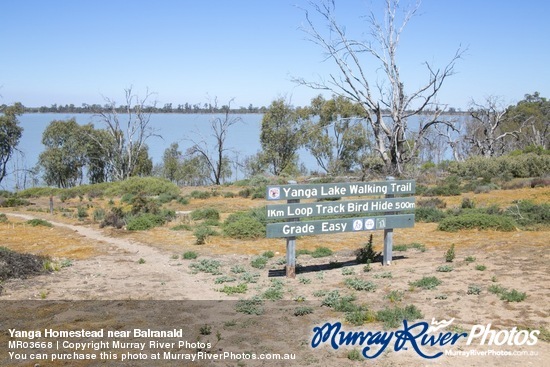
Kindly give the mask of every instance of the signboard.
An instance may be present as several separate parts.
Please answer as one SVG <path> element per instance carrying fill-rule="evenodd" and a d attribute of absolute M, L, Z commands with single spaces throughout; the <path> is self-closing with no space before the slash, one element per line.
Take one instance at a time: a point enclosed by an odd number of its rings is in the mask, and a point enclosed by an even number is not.
<path fill-rule="evenodd" d="M 343 215 L 375 212 L 388 211 L 396 211 L 411 210 L 415 208 L 415 197 L 406 197 L 404 198 L 395 198 L 364 200 L 351 200 L 332 202 L 289 204 L 267 205 L 267 219 L 297 218 L 305 218 L 309 217 Z"/>
<path fill-rule="evenodd" d="M 298 222 L 275 223 L 267 224 L 267 238 L 291 237 L 324 234 L 330 234 L 348 232 L 354 232 L 398 228 L 406 228 L 414 226 L 414 214 L 402 214 L 396 215 L 369 217 L 333 219 Z"/>
<path fill-rule="evenodd" d="M 313 184 L 268 186 L 266 198 L 271 201 L 276 200 L 311 199 L 358 196 L 413 194 L 415 191 L 415 180 L 399 180 L 397 181 L 363 182 L 349 183 Z"/>

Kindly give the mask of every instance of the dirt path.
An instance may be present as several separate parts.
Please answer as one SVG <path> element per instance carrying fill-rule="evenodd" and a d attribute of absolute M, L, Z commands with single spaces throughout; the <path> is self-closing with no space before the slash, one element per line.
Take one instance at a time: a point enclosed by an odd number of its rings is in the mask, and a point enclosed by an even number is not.
<path fill-rule="evenodd" d="M 34 299 L 38 298 L 84 300 L 128 299 L 189 300 L 211 300 L 234 299 L 205 285 L 206 277 L 200 274 L 190 274 L 189 261 L 171 259 L 170 254 L 149 246 L 123 239 L 109 237 L 92 228 L 67 224 L 49 220 L 54 226 L 69 229 L 91 240 L 107 244 L 109 254 L 97 256 L 86 260 L 73 261 L 73 265 L 52 274 L 32 278 L 32 281 L 12 280 L 7 282 L 1 297 L 5 299 Z M 8 213 L 7 215 L 27 220 L 36 218 L 25 214 Z M 137 263 L 141 259 L 145 260 L 144 264 Z"/>

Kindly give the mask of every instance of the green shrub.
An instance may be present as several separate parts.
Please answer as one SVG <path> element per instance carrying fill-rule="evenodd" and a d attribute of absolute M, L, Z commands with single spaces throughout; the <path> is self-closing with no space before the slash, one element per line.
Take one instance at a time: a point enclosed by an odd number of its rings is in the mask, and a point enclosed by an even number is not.
<path fill-rule="evenodd" d="M 8 218 L 7 217 L 4 213 L 0 213 L 0 223 L 4 223 L 8 222 Z"/>
<path fill-rule="evenodd" d="M 104 220 L 106 214 L 104 209 L 100 208 L 98 208 L 93 211 L 93 218 L 95 222 L 99 222 Z"/>
<path fill-rule="evenodd" d="M 446 263 L 447 262 L 451 262 L 454 260 L 455 256 L 455 244 L 452 244 L 450 248 L 446 251 L 445 256 Z"/>
<path fill-rule="evenodd" d="M 472 256 L 467 256 L 464 260 L 465 262 L 470 263 L 475 261 L 476 259 L 476 257 Z"/>
<path fill-rule="evenodd" d="M 419 222 L 434 223 L 440 222 L 441 220 L 445 218 L 445 213 L 441 210 L 437 208 L 425 207 L 415 208 L 415 220 Z"/>
<path fill-rule="evenodd" d="M 279 300 L 283 298 L 284 291 L 281 287 L 273 286 L 272 286 L 265 291 L 262 296 L 264 299 L 273 301 L 275 300 Z"/>
<path fill-rule="evenodd" d="M 433 197 L 426 199 L 418 200 L 416 204 L 416 208 L 435 208 L 442 209 L 446 208 L 446 202 L 441 199 L 437 197 Z"/>
<path fill-rule="evenodd" d="M 470 295 L 477 295 L 481 294 L 482 290 L 480 286 L 476 285 L 469 285 L 468 287 L 467 294 Z"/>
<path fill-rule="evenodd" d="M 32 220 L 28 220 L 26 223 L 34 227 L 38 226 L 53 227 L 53 226 L 50 222 L 40 219 L 30 219 Z"/>
<path fill-rule="evenodd" d="M 370 234 L 368 243 L 363 247 L 355 251 L 356 259 L 357 263 L 362 264 L 371 263 L 377 260 L 381 256 L 381 252 L 375 252 L 373 249 L 373 236 L 374 235 Z"/>
<path fill-rule="evenodd" d="M 275 255 L 273 251 L 265 251 L 261 256 L 265 257 L 269 259 L 269 258 L 273 258 Z"/>
<path fill-rule="evenodd" d="M 527 200 L 521 200 L 516 202 L 506 210 L 506 215 L 512 218 L 524 229 L 536 229 L 550 226 L 550 204 L 547 203 L 537 204 Z"/>
<path fill-rule="evenodd" d="M 479 271 L 485 271 L 487 267 L 484 265 L 479 264 L 477 265 L 476 265 L 475 269 Z"/>
<path fill-rule="evenodd" d="M 354 268 L 348 267 L 347 268 L 343 268 L 342 271 L 342 275 L 346 276 L 350 275 L 354 275 L 355 273 L 355 272 Z"/>
<path fill-rule="evenodd" d="M 520 292 L 515 289 L 510 290 L 512 291 L 507 291 L 503 292 L 500 296 L 501 300 L 503 300 L 509 302 L 520 302 L 526 299 L 526 293 L 524 292 Z"/>
<path fill-rule="evenodd" d="M 241 275 L 241 279 L 240 280 L 246 283 L 257 283 L 257 282 L 259 278 L 260 274 L 254 273 L 246 272 Z"/>
<path fill-rule="evenodd" d="M 87 209 L 83 207 L 79 206 L 77 209 L 77 215 L 78 219 L 82 219 L 81 220 L 89 216 L 87 212 Z"/>
<path fill-rule="evenodd" d="M 230 268 L 231 272 L 237 274 L 246 272 L 246 269 L 241 265 L 236 265 Z"/>
<path fill-rule="evenodd" d="M 187 224 L 180 224 L 170 228 L 170 229 L 174 231 L 183 231 L 181 230 L 190 231 L 192 229 L 191 225 Z"/>
<path fill-rule="evenodd" d="M 472 229 L 476 228 L 481 230 L 492 229 L 500 231 L 514 231 L 516 228 L 514 222 L 511 218 L 503 216 L 475 213 L 466 213 L 458 216 L 448 217 L 439 222 L 438 230 L 451 232 L 455 232 L 462 229 Z"/>
<path fill-rule="evenodd" d="M 424 277 L 421 279 L 414 282 L 409 283 L 415 287 L 419 287 L 423 289 L 430 290 L 435 288 L 442 283 L 439 279 L 433 276 L 429 277 Z"/>
<path fill-rule="evenodd" d="M 311 307 L 306 306 L 303 306 L 299 307 L 294 310 L 294 316 L 302 316 L 313 313 L 314 311 L 315 310 Z"/>
<path fill-rule="evenodd" d="M 397 306 L 393 308 L 387 308 L 383 310 L 378 311 L 376 316 L 377 320 L 382 322 L 385 328 L 396 328 L 405 320 L 410 322 L 423 317 L 422 313 L 413 305 L 408 305 L 403 308 Z"/>
<path fill-rule="evenodd" d="M 195 210 L 190 213 L 190 217 L 194 220 L 199 220 L 208 219 L 219 220 L 220 218 L 220 214 L 218 210 L 214 208 L 205 208 L 203 209 L 199 209 Z"/>
<path fill-rule="evenodd" d="M 196 252 L 192 251 L 188 251 L 183 253 L 182 258 L 185 259 L 189 260 L 190 259 L 195 259 L 199 256 L 198 255 Z"/>
<path fill-rule="evenodd" d="M 453 271 L 453 267 L 449 265 L 442 265 L 437 268 L 436 271 L 441 272 L 449 272 Z"/>
<path fill-rule="evenodd" d="M 364 280 L 359 278 L 347 278 L 344 282 L 346 286 L 357 291 L 364 291 L 373 292 L 376 290 L 376 286 L 373 282 Z"/>
<path fill-rule="evenodd" d="M 389 292 L 385 297 L 387 299 L 392 303 L 399 302 L 401 302 L 404 296 L 404 292 L 396 290 L 393 290 Z"/>
<path fill-rule="evenodd" d="M 209 226 L 205 225 L 200 225 L 195 228 L 195 229 L 193 233 L 196 238 L 196 242 L 195 243 L 196 245 L 200 245 L 205 244 L 208 237 L 218 235 L 218 232 L 217 232 Z"/>
<path fill-rule="evenodd" d="M 226 285 L 221 289 L 219 289 L 219 291 L 227 294 L 228 295 L 246 293 L 248 289 L 248 287 L 246 283 L 242 283 L 235 286 L 232 286 Z"/>
<path fill-rule="evenodd" d="M 347 357 L 348 359 L 354 361 L 358 361 L 363 360 L 363 358 L 360 351 L 357 349 L 353 349 L 349 351 L 348 350 Z"/>
<path fill-rule="evenodd" d="M 329 248 L 325 247 L 316 247 L 314 251 L 310 253 L 311 256 L 315 258 L 317 258 L 331 256 L 333 252 Z"/>
<path fill-rule="evenodd" d="M 246 300 L 239 300 L 236 305 L 236 311 L 239 312 L 251 315 L 260 315 L 264 313 L 263 303 L 264 302 L 260 297 L 256 296 L 250 299 Z"/>
<path fill-rule="evenodd" d="M 149 213 L 143 213 L 145 214 L 140 214 L 129 219 L 127 225 L 127 229 L 131 231 L 148 230 L 158 226 L 162 226 L 165 222 L 165 220 L 162 216 Z"/>
<path fill-rule="evenodd" d="M 131 177 L 131 178 L 121 181 L 110 183 L 106 186 L 88 185 L 88 189 L 93 189 L 97 187 L 106 187 L 104 193 L 108 196 L 121 196 L 128 193 L 129 194 L 138 195 L 141 193 L 146 193 L 155 196 L 163 194 L 179 195 L 179 188 L 173 183 L 168 180 L 156 177 Z"/>
<path fill-rule="evenodd" d="M 246 216 L 244 216 L 235 221 L 226 222 L 223 227 L 223 231 L 224 235 L 232 238 L 241 239 L 253 239 L 265 237 L 266 233 L 266 226 L 260 222 L 256 219 Z"/>
<path fill-rule="evenodd" d="M 259 256 L 252 259 L 251 264 L 252 267 L 259 269 L 264 269 L 267 264 L 268 260 L 269 259 L 263 256 Z"/>
<path fill-rule="evenodd" d="M 12 196 L 5 199 L 1 198 L 0 199 L 0 207 L 11 207 L 26 206 L 31 204 L 31 202 L 29 201 L 16 196 Z"/>
<path fill-rule="evenodd" d="M 215 275 L 221 275 L 221 271 L 220 270 L 221 264 L 219 261 L 207 259 L 202 260 L 198 262 L 192 263 L 188 266 L 193 270 L 194 273 L 201 272 L 209 273 Z"/>
<path fill-rule="evenodd" d="M 220 284 L 230 282 L 235 282 L 237 279 L 235 277 L 231 277 L 226 275 L 219 277 L 215 279 L 214 283 L 216 284 Z"/>
<path fill-rule="evenodd" d="M 136 195 L 130 193 L 126 193 L 121 197 L 120 201 L 123 203 L 131 203 Z"/>
<path fill-rule="evenodd" d="M 176 193 L 162 193 L 158 196 L 157 201 L 161 204 L 163 204 L 168 203 L 179 198 L 179 195 Z"/>
<path fill-rule="evenodd" d="M 195 190 L 190 193 L 191 198 L 198 199 L 207 199 L 211 197 L 211 193 L 207 191 L 203 191 Z"/>

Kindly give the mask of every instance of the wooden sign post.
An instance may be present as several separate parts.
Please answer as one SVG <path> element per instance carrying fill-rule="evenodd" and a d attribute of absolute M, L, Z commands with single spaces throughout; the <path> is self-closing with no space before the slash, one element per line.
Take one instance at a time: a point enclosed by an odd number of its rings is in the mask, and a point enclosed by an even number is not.
<path fill-rule="evenodd" d="M 268 223 L 267 228 L 266 238 L 287 238 L 286 253 L 287 260 L 286 271 L 287 277 L 295 278 L 295 263 L 296 237 L 300 236 L 324 234 L 378 230 L 384 230 L 384 240 L 383 265 L 390 265 L 392 258 L 392 250 L 393 228 L 414 227 L 414 214 L 398 214 L 399 212 L 415 210 L 415 198 L 401 196 L 415 193 L 415 180 L 396 180 L 389 176 L 386 181 L 374 182 L 317 184 L 299 185 L 293 180 L 287 185 L 267 186 L 267 201 L 287 200 L 287 204 L 267 205 L 267 219 L 286 219 L 286 222 Z M 353 196 L 367 196 L 369 195 L 384 196 L 377 199 L 363 200 L 350 200 L 300 203 L 300 199 L 330 199 Z M 338 219 L 318 219 L 324 216 L 346 216 Z M 349 217 L 355 213 L 358 217 Z M 370 216 L 360 216 L 366 214 Z"/>

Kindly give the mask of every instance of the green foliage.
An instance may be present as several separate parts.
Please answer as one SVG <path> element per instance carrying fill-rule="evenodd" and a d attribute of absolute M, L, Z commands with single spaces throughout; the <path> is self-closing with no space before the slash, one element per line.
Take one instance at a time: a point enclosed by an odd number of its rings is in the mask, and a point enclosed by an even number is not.
<path fill-rule="evenodd" d="M 381 256 L 381 252 L 375 252 L 373 249 L 373 236 L 374 235 L 370 234 L 368 243 L 362 248 L 357 250 L 356 251 L 356 259 L 357 263 L 362 264 L 367 263 L 371 263 L 375 261 Z"/>
<path fill-rule="evenodd" d="M 34 227 L 38 226 L 53 227 L 53 225 L 49 222 L 45 220 L 41 219 L 30 219 L 32 220 L 28 220 L 26 223 Z"/>
<path fill-rule="evenodd" d="M 450 248 L 446 251 L 445 256 L 446 263 L 447 262 L 452 262 L 454 259 L 456 255 L 455 254 L 455 244 L 452 244 Z"/>
<path fill-rule="evenodd" d="M 218 232 L 217 232 L 209 226 L 207 225 L 200 225 L 195 228 L 195 229 L 193 233 L 196 238 L 196 242 L 195 243 L 196 245 L 200 245 L 205 244 L 208 237 L 218 235 Z"/>
<path fill-rule="evenodd" d="M 8 218 L 7 218 L 6 214 L 2 213 L 0 213 L 0 223 L 4 223 L 8 222 Z"/>
<path fill-rule="evenodd" d="M 299 276 L 298 280 L 300 283 L 301 284 L 311 284 L 311 280 L 310 278 L 302 277 L 304 276 L 300 277 Z"/>
<path fill-rule="evenodd" d="M 22 135 L 23 129 L 19 124 L 18 118 L 24 111 L 24 106 L 18 102 L 10 106 L 3 106 L 0 115 L 0 184 L 8 172 L 6 169 L 8 162 L 16 151 L 19 142 Z"/>
<path fill-rule="evenodd" d="M 235 282 L 237 279 L 234 277 L 224 275 L 224 276 L 219 277 L 215 279 L 214 283 L 216 284 L 220 284 L 230 282 Z"/>
<path fill-rule="evenodd" d="M 314 312 L 314 310 L 312 307 L 306 306 L 302 306 L 297 308 L 294 310 L 294 316 L 304 316 L 310 314 Z"/>
<path fill-rule="evenodd" d="M 547 203 L 537 204 L 527 200 L 521 200 L 516 202 L 506 210 L 506 215 L 512 218 L 524 229 L 532 229 L 547 228 L 550 224 L 550 204 Z"/>
<path fill-rule="evenodd" d="M 100 222 L 104 220 L 106 213 L 104 209 L 102 208 L 98 208 L 93 211 L 93 220 L 96 222 Z"/>
<path fill-rule="evenodd" d="M 389 292 L 385 297 L 387 299 L 392 303 L 401 302 L 404 296 L 404 292 L 403 291 L 393 290 Z"/>
<path fill-rule="evenodd" d="M 237 274 L 246 272 L 246 269 L 241 265 L 236 265 L 232 267 L 231 267 L 230 271 L 233 273 Z"/>
<path fill-rule="evenodd" d="M 419 222 L 434 223 L 440 222 L 441 220 L 445 218 L 445 214 L 442 210 L 435 208 L 431 208 L 427 207 L 427 208 L 420 207 L 415 209 L 415 220 Z"/>
<path fill-rule="evenodd" d="M 246 283 L 257 283 L 257 282 L 259 278 L 260 274 L 247 272 L 244 272 L 241 276 L 240 280 Z"/>
<path fill-rule="evenodd" d="M 403 320 L 412 321 L 419 319 L 423 317 L 422 313 L 413 305 L 407 305 L 409 306 L 401 307 L 387 308 L 383 310 L 378 311 L 376 318 L 383 323 L 385 328 L 396 328 L 401 324 Z"/>
<path fill-rule="evenodd" d="M 197 209 L 191 212 L 190 215 L 193 220 L 197 220 L 210 219 L 219 220 L 220 218 L 220 214 L 218 210 L 214 208 L 206 208 L 202 209 Z"/>
<path fill-rule="evenodd" d="M 198 254 L 196 252 L 192 251 L 187 251 L 182 254 L 182 258 L 188 260 L 192 259 L 196 259 L 198 256 Z"/>
<path fill-rule="evenodd" d="M 188 266 L 193 270 L 194 273 L 201 272 L 209 273 L 215 275 L 221 275 L 221 273 L 220 269 L 221 265 L 219 261 L 207 259 L 202 260 L 198 262 L 192 263 Z"/>
<path fill-rule="evenodd" d="M 497 284 L 494 284 L 489 287 L 489 292 L 498 295 L 500 299 L 508 302 L 520 302 L 526 299 L 526 292 L 521 292 L 515 289 L 509 290 Z"/>
<path fill-rule="evenodd" d="M 250 299 L 246 300 L 239 300 L 236 305 L 236 311 L 239 312 L 250 315 L 262 315 L 264 312 L 263 303 L 265 302 L 259 297 L 255 296 Z"/>
<path fill-rule="evenodd" d="M 299 131 L 300 127 L 300 116 L 290 105 L 285 102 L 283 98 L 279 98 L 271 103 L 267 111 L 263 116 L 261 126 L 260 142 L 262 147 L 262 152 L 264 157 L 269 157 L 269 162 L 271 173 L 278 176 L 292 168 L 296 157 L 296 152 L 302 143 Z"/>
<path fill-rule="evenodd" d="M 207 324 L 206 324 L 202 326 L 201 326 L 199 330 L 200 334 L 203 335 L 210 335 L 212 330 L 211 326 Z"/>
<path fill-rule="evenodd" d="M 82 220 L 83 219 L 89 216 L 87 212 L 87 209 L 81 206 L 80 205 L 77 209 L 77 215 L 78 219 Z"/>
<path fill-rule="evenodd" d="M 450 232 L 455 232 L 462 229 L 472 229 L 476 228 L 481 230 L 492 229 L 500 231 L 513 231 L 516 229 L 514 221 L 511 218 L 503 216 L 478 213 L 466 213 L 457 216 L 447 217 L 440 222 L 438 226 L 438 230 Z"/>
<path fill-rule="evenodd" d="M 467 256 L 464 260 L 465 262 L 470 263 L 475 261 L 476 259 L 476 257 L 472 256 Z"/>
<path fill-rule="evenodd" d="M 141 257 L 138 261 L 138 264 L 144 264 L 146 261 L 142 258 Z"/>
<path fill-rule="evenodd" d="M 475 202 L 471 199 L 466 197 L 462 199 L 461 206 L 462 209 L 474 209 L 475 207 Z"/>
<path fill-rule="evenodd" d="M 328 293 L 325 297 L 322 302 L 322 306 L 326 306 L 331 308 L 338 312 L 352 312 L 361 308 L 352 303 L 355 299 L 354 295 L 348 296 L 341 296 L 337 290 L 335 290 Z"/>
<path fill-rule="evenodd" d="M 453 267 L 449 265 L 442 265 L 437 268 L 436 271 L 441 272 L 449 272 L 453 271 Z"/>
<path fill-rule="evenodd" d="M 419 280 L 409 283 L 413 286 L 428 290 L 434 289 L 439 285 L 442 283 L 437 277 L 433 276 L 429 277 L 424 277 Z"/>
<path fill-rule="evenodd" d="M 376 286 L 373 282 L 364 280 L 359 278 L 347 278 L 344 282 L 346 286 L 352 289 L 359 291 L 364 291 L 373 292 L 376 290 Z"/>
<path fill-rule="evenodd" d="M 10 196 L 12 197 L 4 198 L 6 199 L 0 198 L 0 207 L 11 207 L 26 206 L 31 204 L 31 202 L 27 200 L 21 198 L 17 196 Z"/>
<path fill-rule="evenodd" d="M 191 225 L 183 223 L 178 225 L 177 225 L 171 228 L 170 229 L 174 231 L 182 231 L 182 230 L 186 231 L 190 231 L 192 229 Z"/>
<path fill-rule="evenodd" d="M 131 231 L 148 230 L 158 226 L 162 226 L 165 222 L 165 220 L 162 216 L 154 214 L 148 213 L 144 213 L 136 216 L 131 217 L 128 221 L 127 225 L 127 229 Z"/>
<path fill-rule="evenodd" d="M 541 155 L 534 153 L 527 153 L 519 155 L 507 155 L 487 158 L 478 156 L 470 158 L 463 162 L 452 162 L 449 166 L 449 172 L 459 175 L 461 177 L 474 179 L 478 177 L 487 177 L 491 178 L 498 177 L 505 180 L 513 178 L 542 177 L 546 175 L 550 170 L 550 155 L 547 154 Z"/>
<path fill-rule="evenodd" d="M 401 244 L 393 246 L 393 250 L 396 251 L 406 251 L 409 249 L 416 249 L 421 252 L 425 252 L 426 250 L 426 248 L 424 244 L 418 243 L 412 243 L 408 244 Z"/>
<path fill-rule="evenodd" d="M 252 267 L 259 269 L 264 269 L 267 264 L 268 260 L 269 259 L 263 256 L 259 256 L 252 259 L 251 264 Z"/>
<path fill-rule="evenodd" d="M 422 194 L 424 196 L 456 196 L 461 194 L 461 190 L 460 185 L 461 181 L 459 177 L 455 176 L 448 176 L 444 181 L 444 182 L 434 187 L 430 187 L 425 190 Z"/>
<path fill-rule="evenodd" d="M 273 301 L 282 299 L 284 294 L 282 287 L 276 286 L 272 286 L 265 291 L 262 296 L 264 299 Z"/>
<path fill-rule="evenodd" d="M 265 207 L 261 208 L 255 208 L 245 212 L 237 212 L 228 216 L 223 225 L 223 231 L 226 236 L 239 239 L 253 239 L 265 237 L 266 229 L 266 216 Z"/>
<path fill-rule="evenodd" d="M 261 256 L 265 257 L 269 259 L 269 258 L 273 258 L 275 255 L 273 251 L 265 251 Z"/>
<path fill-rule="evenodd" d="M 479 271 L 485 271 L 487 267 L 484 265 L 479 264 L 475 266 L 475 269 Z"/>
<path fill-rule="evenodd" d="M 376 314 L 369 310 L 359 307 L 351 312 L 346 312 L 345 317 L 345 321 L 353 325 L 358 326 L 362 325 L 366 322 L 372 322 L 376 321 Z"/>
<path fill-rule="evenodd" d="M 190 193 L 191 198 L 196 199 L 207 199 L 211 197 L 211 193 L 208 191 L 203 191 L 195 190 Z"/>
<path fill-rule="evenodd" d="M 314 251 L 309 254 L 314 258 L 317 258 L 331 256 L 333 252 L 329 248 L 323 247 L 316 247 Z"/>
<path fill-rule="evenodd" d="M 469 285 L 468 287 L 467 294 L 470 295 L 477 295 L 481 294 L 482 290 L 482 289 L 480 286 L 476 285 Z"/>
<path fill-rule="evenodd" d="M 353 268 L 349 267 L 347 268 L 343 268 L 342 271 L 342 275 L 344 276 L 353 275 L 355 274 L 355 270 Z"/>
<path fill-rule="evenodd" d="M 127 193 L 135 195 L 138 195 L 142 193 L 147 193 L 147 195 L 156 196 L 163 194 L 166 194 L 175 196 L 179 195 L 179 188 L 173 183 L 164 179 L 156 177 L 131 177 L 125 180 L 109 183 L 106 187 L 104 194 L 108 196 L 121 196 Z M 89 186 L 95 186 L 94 184 Z"/>
<path fill-rule="evenodd" d="M 359 350 L 357 349 L 353 349 L 349 351 L 348 350 L 347 357 L 348 359 L 354 361 L 359 361 L 363 360 L 363 358 Z"/>
<path fill-rule="evenodd" d="M 381 272 L 383 273 L 376 274 L 375 273 L 374 278 L 378 279 L 382 278 L 386 278 L 390 279 L 393 278 L 392 273 L 390 272 Z"/>
<path fill-rule="evenodd" d="M 246 293 L 248 289 L 248 287 L 246 283 L 242 283 L 235 286 L 232 286 L 226 285 L 222 288 L 218 291 L 228 294 L 226 295 L 239 294 Z"/>

